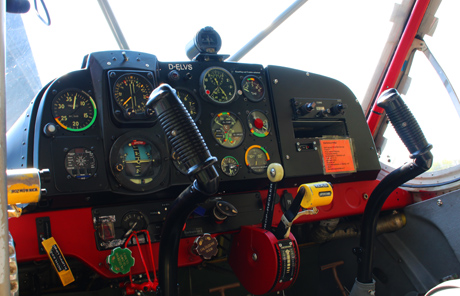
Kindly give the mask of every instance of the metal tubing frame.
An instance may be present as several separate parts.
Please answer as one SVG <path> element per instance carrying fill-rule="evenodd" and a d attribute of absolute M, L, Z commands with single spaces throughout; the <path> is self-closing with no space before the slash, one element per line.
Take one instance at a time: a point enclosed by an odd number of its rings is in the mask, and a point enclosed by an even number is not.
<path fill-rule="evenodd" d="M 111 8 L 107 0 L 98 0 L 98 2 L 104 15 L 109 26 L 116 40 L 119 47 L 123 50 L 129 50 L 129 47 L 121 29 Z"/>
<path fill-rule="evenodd" d="M 269 26 L 259 33 L 251 40 L 239 50 L 229 58 L 228 57 L 227 61 L 232 62 L 237 62 L 256 46 L 271 33 L 288 18 L 309 0 L 297 0 L 292 4 L 275 19 Z"/>
<path fill-rule="evenodd" d="M 430 0 L 417 0 L 411 13 L 404 31 L 402 35 L 382 84 L 376 96 L 377 99 L 383 91 L 396 86 L 397 80 L 404 65 L 405 61 L 413 42 L 430 2 Z M 370 113 L 367 120 L 372 135 L 375 136 L 385 110 L 377 106 L 377 100 L 375 99 Z"/>
<path fill-rule="evenodd" d="M 7 203 L 6 176 L 6 93 L 5 89 L 6 81 L 5 73 L 6 65 L 6 46 L 5 42 L 6 26 L 6 1 L 0 0 L 0 25 L 1 29 L 0 34 L 1 38 L 0 55 L 1 58 L 0 63 L 0 115 L 0 148 L 1 152 L 0 161 L 0 213 L 0 289 L 0 295 L 10 295 L 10 278 L 8 232 Z"/>

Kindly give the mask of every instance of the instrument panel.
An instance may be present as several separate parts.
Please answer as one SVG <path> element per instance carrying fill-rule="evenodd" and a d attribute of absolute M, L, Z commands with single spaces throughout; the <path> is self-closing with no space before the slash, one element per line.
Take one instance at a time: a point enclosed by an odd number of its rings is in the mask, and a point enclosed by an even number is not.
<path fill-rule="evenodd" d="M 196 123 L 212 155 L 218 159 L 216 167 L 220 176 L 220 193 L 226 193 L 265 189 L 268 185 L 266 169 L 271 162 L 281 163 L 285 168 L 284 186 L 293 186 L 310 178 L 338 182 L 374 179 L 380 168 L 361 108 L 352 93 L 340 83 L 330 78 L 288 68 L 226 62 L 220 59 L 180 62 L 160 62 L 154 55 L 131 51 L 94 52 L 85 57 L 82 69 L 67 74 L 51 82 L 35 100 L 29 126 L 31 132 L 29 136 L 27 165 L 40 168 L 49 168 L 52 173 L 52 185 L 47 187 L 47 196 L 71 195 L 80 194 L 94 196 L 104 192 L 132 196 L 164 192 L 172 188 L 188 185 L 190 181 L 180 159 L 169 145 L 155 112 L 146 106 L 151 92 L 162 83 L 170 84 Z M 353 168 L 327 171 L 327 163 L 337 154 L 342 152 L 326 146 L 326 139 L 340 140 L 350 152 L 352 159 L 347 164 Z M 15 167 L 14 161 L 9 159 L 9 167 Z"/>

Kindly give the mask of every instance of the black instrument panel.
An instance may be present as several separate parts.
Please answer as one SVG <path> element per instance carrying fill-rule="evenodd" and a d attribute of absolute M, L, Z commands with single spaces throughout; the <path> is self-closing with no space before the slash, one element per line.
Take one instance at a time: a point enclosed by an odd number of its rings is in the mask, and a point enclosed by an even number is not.
<path fill-rule="evenodd" d="M 145 106 L 151 91 L 162 83 L 170 83 L 196 123 L 212 155 L 218 158 L 216 167 L 220 176 L 220 191 L 228 193 L 262 189 L 268 186 L 266 167 L 273 162 L 281 163 L 285 168 L 284 186 L 295 186 L 310 179 L 343 182 L 375 178 L 380 168 L 371 137 L 360 106 L 353 94 L 342 84 L 330 78 L 288 68 L 226 62 L 220 60 L 177 62 L 160 62 L 154 55 L 131 51 L 95 52 L 85 57 L 82 69 L 65 75 L 50 83 L 34 103 L 35 115 L 29 126 L 33 133 L 28 144 L 33 159 L 28 159 L 28 165 L 40 168 L 49 168 L 52 173 L 52 186 L 47 186 L 48 196 L 75 194 L 95 195 L 99 192 L 115 193 L 127 196 L 149 194 L 191 183 L 177 156 L 168 144 L 154 111 Z M 328 170 L 329 157 L 334 153 L 326 139 L 337 139 L 346 145 L 351 154 L 350 169 Z M 14 166 L 9 158 L 9 168 Z"/>

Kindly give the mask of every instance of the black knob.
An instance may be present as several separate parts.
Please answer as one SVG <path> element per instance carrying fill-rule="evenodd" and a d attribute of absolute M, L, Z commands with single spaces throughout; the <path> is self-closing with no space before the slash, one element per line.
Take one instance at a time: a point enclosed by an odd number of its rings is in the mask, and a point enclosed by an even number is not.
<path fill-rule="evenodd" d="M 310 103 L 306 103 L 299 108 L 299 111 L 302 116 L 303 116 L 309 113 L 316 107 L 316 103 L 314 102 Z"/>
<path fill-rule="evenodd" d="M 348 105 L 340 103 L 338 104 L 337 104 L 331 108 L 330 107 L 330 111 L 331 115 L 335 115 L 334 116 L 342 113 L 345 108 L 346 110 L 347 106 Z"/>
<path fill-rule="evenodd" d="M 180 79 L 180 73 L 176 70 L 174 70 L 170 72 L 169 71 L 168 78 L 171 81 L 176 81 Z"/>
<path fill-rule="evenodd" d="M 237 215 L 238 211 L 235 206 L 234 207 L 231 203 L 224 201 L 217 201 L 215 206 L 213 209 L 213 214 L 216 219 L 220 221 L 227 219 L 227 217 L 232 217 Z"/>

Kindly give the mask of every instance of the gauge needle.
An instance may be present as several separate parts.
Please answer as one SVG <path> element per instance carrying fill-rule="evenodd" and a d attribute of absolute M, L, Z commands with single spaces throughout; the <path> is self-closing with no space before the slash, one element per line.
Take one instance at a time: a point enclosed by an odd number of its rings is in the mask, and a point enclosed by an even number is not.
<path fill-rule="evenodd" d="M 133 231 L 137 224 L 137 222 L 135 222 L 129 230 L 125 233 L 124 238 L 127 238 Z"/>
<path fill-rule="evenodd" d="M 155 162 L 155 160 L 154 159 L 150 160 L 147 159 L 143 160 L 137 160 L 125 161 L 125 163 L 139 163 L 137 164 L 151 162 Z"/>
<path fill-rule="evenodd" d="M 73 102 L 73 109 L 75 109 L 76 101 L 77 95 L 75 95 Z"/>
<path fill-rule="evenodd" d="M 123 104 L 123 106 L 127 104 L 132 98 L 131 95 Z"/>

